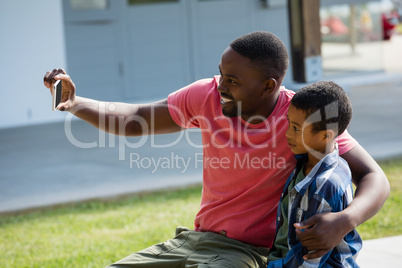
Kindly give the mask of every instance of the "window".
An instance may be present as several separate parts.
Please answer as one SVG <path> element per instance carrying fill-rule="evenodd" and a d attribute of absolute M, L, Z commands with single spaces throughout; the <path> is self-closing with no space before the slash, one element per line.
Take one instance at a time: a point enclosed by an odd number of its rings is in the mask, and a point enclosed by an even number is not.
<path fill-rule="evenodd" d="M 178 2 L 178 0 L 128 0 L 128 4 L 130 5 L 145 4 L 164 3 L 173 2 Z"/>
<path fill-rule="evenodd" d="M 100 10 L 105 10 L 109 8 L 109 1 L 107 0 L 70 0 L 70 5 L 72 10 L 79 11 Z"/>

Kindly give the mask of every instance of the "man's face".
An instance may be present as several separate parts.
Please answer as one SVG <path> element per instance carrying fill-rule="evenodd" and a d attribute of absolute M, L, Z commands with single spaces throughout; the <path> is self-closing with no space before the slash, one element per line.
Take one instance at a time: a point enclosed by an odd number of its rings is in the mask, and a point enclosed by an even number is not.
<path fill-rule="evenodd" d="M 268 94 L 266 94 L 267 80 L 261 73 L 252 63 L 250 59 L 239 54 L 229 47 L 224 52 L 219 67 L 221 75 L 218 87 L 218 91 L 221 96 L 222 111 L 225 116 L 232 117 L 241 116 L 246 121 L 250 123 L 261 122 L 263 117 L 268 117 L 267 111 L 269 111 L 269 107 L 266 107 L 266 99 Z"/>

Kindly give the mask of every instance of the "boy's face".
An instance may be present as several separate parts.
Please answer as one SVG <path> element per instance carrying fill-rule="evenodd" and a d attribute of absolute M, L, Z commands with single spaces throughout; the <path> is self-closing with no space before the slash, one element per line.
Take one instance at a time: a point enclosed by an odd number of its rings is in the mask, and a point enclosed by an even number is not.
<path fill-rule="evenodd" d="M 321 153 L 325 152 L 326 145 L 325 138 L 325 131 L 315 132 L 312 131 L 312 124 L 306 123 L 306 115 L 304 111 L 296 109 L 293 105 L 289 105 L 288 118 L 289 124 L 288 129 L 286 133 L 287 141 L 290 148 L 294 154 L 304 154 L 308 153 L 314 155 L 315 151 Z"/>

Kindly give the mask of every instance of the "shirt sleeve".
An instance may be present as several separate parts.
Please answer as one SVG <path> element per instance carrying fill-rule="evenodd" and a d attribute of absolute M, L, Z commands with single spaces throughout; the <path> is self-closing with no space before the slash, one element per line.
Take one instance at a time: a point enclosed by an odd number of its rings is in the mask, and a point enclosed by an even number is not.
<path fill-rule="evenodd" d="M 200 127 L 199 121 L 200 117 L 204 114 L 205 107 L 212 98 L 209 98 L 210 92 L 214 90 L 214 79 L 204 79 L 195 82 L 172 93 L 168 97 L 168 108 L 171 116 L 175 123 L 184 128 L 189 128 Z"/>
<path fill-rule="evenodd" d="M 336 140 L 337 144 L 338 142 L 339 154 L 342 155 L 348 152 L 355 147 L 358 143 L 349 133 L 346 129 Z"/>

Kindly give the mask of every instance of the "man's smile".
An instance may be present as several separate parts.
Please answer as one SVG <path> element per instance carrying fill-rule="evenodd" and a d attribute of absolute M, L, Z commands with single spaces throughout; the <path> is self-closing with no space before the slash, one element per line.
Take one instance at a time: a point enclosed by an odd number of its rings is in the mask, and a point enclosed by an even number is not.
<path fill-rule="evenodd" d="M 228 103 L 233 102 L 233 99 L 228 98 L 221 95 L 220 103 L 223 105 L 223 104 L 227 104 Z"/>

